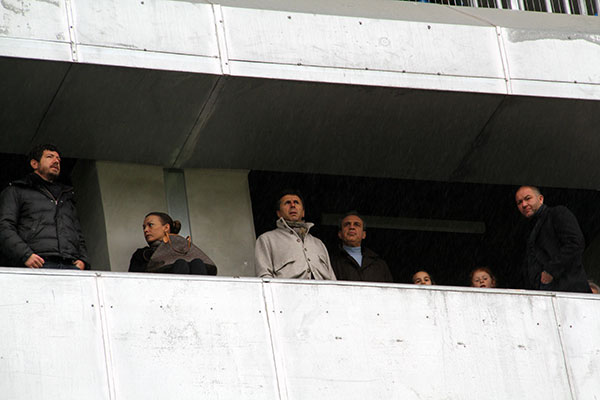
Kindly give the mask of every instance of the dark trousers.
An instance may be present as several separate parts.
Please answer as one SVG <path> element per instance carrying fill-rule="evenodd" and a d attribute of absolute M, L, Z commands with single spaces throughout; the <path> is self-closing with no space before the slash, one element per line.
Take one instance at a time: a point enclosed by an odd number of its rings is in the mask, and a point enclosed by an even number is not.
<path fill-rule="evenodd" d="M 73 264 L 68 262 L 69 261 L 61 261 L 45 260 L 44 264 L 43 264 L 42 268 L 47 269 L 54 269 L 79 270 L 79 268 Z"/>
<path fill-rule="evenodd" d="M 198 275 L 208 275 L 206 266 L 203 261 L 199 259 L 195 259 L 189 262 L 182 259 L 178 259 L 177 261 L 169 266 L 166 266 L 159 272 L 164 273 L 185 274 Z"/>

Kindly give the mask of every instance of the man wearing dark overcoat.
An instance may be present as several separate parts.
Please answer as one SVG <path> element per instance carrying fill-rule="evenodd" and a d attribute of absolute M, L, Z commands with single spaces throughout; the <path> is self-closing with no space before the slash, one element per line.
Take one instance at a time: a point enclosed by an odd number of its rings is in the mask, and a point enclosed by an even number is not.
<path fill-rule="evenodd" d="M 550 207 L 544 204 L 544 197 L 535 186 L 522 186 L 517 191 L 515 197 L 517 207 L 523 216 L 531 221 L 532 227 L 527 242 L 527 254 L 525 262 L 526 266 L 524 275 L 525 279 L 525 287 L 532 289 L 591 293 L 582 261 L 583 252 L 585 248 L 584 238 L 576 218 L 570 210 L 563 206 Z"/>
<path fill-rule="evenodd" d="M 340 222 L 338 236 L 341 242 L 339 247 L 332 252 L 331 263 L 338 280 L 381 282 L 393 282 L 393 277 L 386 262 L 376 253 L 362 245 L 362 241 L 366 238 L 365 224 L 363 219 L 356 211 L 351 211 L 344 215 Z"/>

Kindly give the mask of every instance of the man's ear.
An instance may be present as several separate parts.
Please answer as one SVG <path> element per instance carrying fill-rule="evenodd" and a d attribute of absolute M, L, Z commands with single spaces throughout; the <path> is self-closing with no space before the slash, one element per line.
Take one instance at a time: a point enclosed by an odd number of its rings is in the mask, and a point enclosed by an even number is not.
<path fill-rule="evenodd" d="M 340 231 L 338 231 L 338 237 L 341 241 L 342 239 L 342 232 Z"/>
<path fill-rule="evenodd" d="M 281 214 L 279 210 L 277 210 L 276 213 L 278 218 L 281 218 Z"/>
<path fill-rule="evenodd" d="M 37 169 L 39 165 L 39 162 L 37 160 L 33 159 L 31 159 L 30 161 L 30 165 L 34 170 L 38 170 Z"/>
<path fill-rule="evenodd" d="M 366 237 L 366 233 L 364 230 L 362 234 L 362 239 L 364 240 Z"/>
<path fill-rule="evenodd" d="M 542 195 L 539 196 L 540 202 L 542 204 L 543 204 L 544 198 L 544 196 Z"/>

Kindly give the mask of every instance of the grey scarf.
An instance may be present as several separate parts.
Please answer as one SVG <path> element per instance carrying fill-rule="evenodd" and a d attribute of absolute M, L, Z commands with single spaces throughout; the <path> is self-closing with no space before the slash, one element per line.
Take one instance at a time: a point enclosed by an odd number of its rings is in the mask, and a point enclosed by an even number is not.
<path fill-rule="evenodd" d="M 296 222 L 290 221 L 286 221 L 286 224 L 296 232 L 300 238 L 304 241 L 305 237 L 308 232 L 309 228 L 305 222 L 301 221 Z"/>

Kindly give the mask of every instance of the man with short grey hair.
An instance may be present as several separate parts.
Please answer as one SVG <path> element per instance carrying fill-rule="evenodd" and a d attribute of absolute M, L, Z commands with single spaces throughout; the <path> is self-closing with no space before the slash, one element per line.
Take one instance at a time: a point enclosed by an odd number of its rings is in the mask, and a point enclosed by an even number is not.
<path fill-rule="evenodd" d="M 340 222 L 338 236 L 341 242 L 340 246 L 336 251 L 332 252 L 331 262 L 335 273 L 338 280 L 381 282 L 393 282 L 393 277 L 386 262 L 373 251 L 363 246 L 362 241 L 366 238 L 365 223 L 362 217 L 356 211 L 352 211 L 345 214 Z"/>

